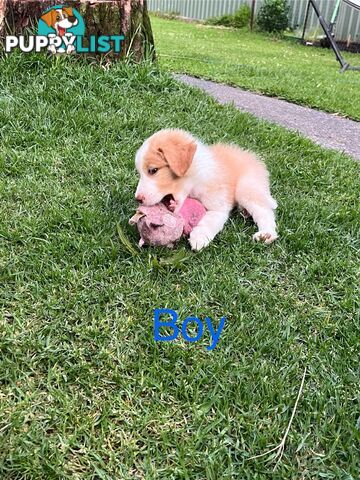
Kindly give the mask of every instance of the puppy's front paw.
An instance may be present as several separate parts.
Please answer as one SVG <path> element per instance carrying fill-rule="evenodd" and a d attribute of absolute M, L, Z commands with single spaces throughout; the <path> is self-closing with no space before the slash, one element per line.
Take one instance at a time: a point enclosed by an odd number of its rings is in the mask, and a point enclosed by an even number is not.
<path fill-rule="evenodd" d="M 264 244 L 269 244 L 276 240 L 278 237 L 277 233 L 274 231 L 259 231 L 253 235 L 253 239 L 256 241 L 260 241 L 266 243 Z"/>
<path fill-rule="evenodd" d="M 200 227 L 195 227 L 190 234 L 189 241 L 192 249 L 198 251 L 205 247 L 210 243 L 211 239 L 205 230 Z"/>
<path fill-rule="evenodd" d="M 67 52 L 68 54 L 74 52 L 75 50 L 75 46 L 73 45 L 68 45 L 66 50 L 66 54 Z"/>

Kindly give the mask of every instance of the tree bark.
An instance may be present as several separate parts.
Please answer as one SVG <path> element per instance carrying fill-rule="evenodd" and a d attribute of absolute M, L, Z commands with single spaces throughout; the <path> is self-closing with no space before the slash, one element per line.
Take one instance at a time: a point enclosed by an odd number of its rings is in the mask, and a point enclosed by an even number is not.
<path fill-rule="evenodd" d="M 147 0 L 0 0 L 0 38 L 4 38 L 6 34 L 21 35 L 28 28 L 32 27 L 36 30 L 38 21 L 44 11 L 53 5 L 64 5 L 76 8 L 83 18 L 86 26 L 85 41 L 91 35 L 124 35 L 125 39 L 122 43 L 120 58 L 131 57 L 136 61 L 140 61 L 145 58 L 155 59 L 154 39 L 147 8 Z"/>

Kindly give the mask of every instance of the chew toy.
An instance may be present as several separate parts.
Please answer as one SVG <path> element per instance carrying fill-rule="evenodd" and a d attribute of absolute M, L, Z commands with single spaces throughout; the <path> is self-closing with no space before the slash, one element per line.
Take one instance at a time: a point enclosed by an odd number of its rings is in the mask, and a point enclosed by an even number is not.
<path fill-rule="evenodd" d="M 174 213 L 170 208 L 174 202 L 161 202 L 153 206 L 140 206 L 133 217 L 129 221 L 130 224 L 137 225 L 140 236 L 139 246 L 149 245 L 173 247 L 176 241 L 180 239 L 182 235 L 188 236 L 192 230 L 199 222 L 206 212 L 206 210 L 200 202 L 191 198 L 187 198 L 178 213 Z"/>

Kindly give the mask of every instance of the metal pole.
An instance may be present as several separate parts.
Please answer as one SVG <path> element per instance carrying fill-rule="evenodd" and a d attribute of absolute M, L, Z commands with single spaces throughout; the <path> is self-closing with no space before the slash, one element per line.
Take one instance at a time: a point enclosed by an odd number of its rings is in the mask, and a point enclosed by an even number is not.
<path fill-rule="evenodd" d="M 252 0 L 251 10 L 250 25 L 250 29 L 253 30 L 254 20 L 255 16 L 255 12 L 256 0 Z"/>
<path fill-rule="evenodd" d="M 336 23 L 337 18 L 340 6 L 341 0 L 337 0 L 336 6 L 335 6 L 332 17 L 330 22 L 329 29 L 330 33 L 333 34 L 333 30 Z"/>
<path fill-rule="evenodd" d="M 337 59 L 341 66 L 341 72 L 343 72 L 349 68 L 349 64 L 344 60 L 337 44 L 334 39 L 329 30 L 329 27 L 325 20 L 321 14 L 315 1 L 316 0 L 309 0 L 311 3 L 315 11 L 317 16 L 326 36 L 328 39 L 335 54 Z"/>
<path fill-rule="evenodd" d="M 308 19 L 310 8 L 310 0 L 308 0 L 306 12 L 305 21 L 302 36 L 302 42 L 304 43 L 305 34 L 307 25 Z"/>

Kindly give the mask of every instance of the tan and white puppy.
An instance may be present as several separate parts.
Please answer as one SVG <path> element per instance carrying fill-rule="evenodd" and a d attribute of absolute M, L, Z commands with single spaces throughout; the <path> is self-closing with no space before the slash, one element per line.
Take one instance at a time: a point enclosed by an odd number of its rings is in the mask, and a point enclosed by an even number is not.
<path fill-rule="evenodd" d="M 63 36 L 67 33 L 67 29 L 68 29 L 77 25 L 78 21 L 71 7 L 62 7 L 64 8 L 57 9 L 53 8 L 46 13 L 41 16 L 41 20 L 43 20 L 47 25 L 55 30 L 58 36 Z"/>
<path fill-rule="evenodd" d="M 62 8 L 54 8 L 50 10 L 41 16 L 41 20 L 42 20 L 50 27 L 55 30 L 56 34 L 49 34 L 49 37 L 55 37 L 56 35 L 62 37 L 68 37 L 70 42 L 70 37 L 74 37 L 71 32 L 66 31 L 78 24 L 78 20 L 74 14 L 73 8 L 69 7 L 64 7 Z M 48 49 L 52 54 L 59 53 L 65 53 L 65 47 L 61 47 L 57 49 L 54 45 L 50 45 Z M 75 46 L 72 44 L 68 44 L 66 48 L 66 53 L 70 53 L 75 50 Z"/>
<path fill-rule="evenodd" d="M 176 203 L 176 210 L 180 209 L 185 199 L 189 196 L 202 202 L 207 212 L 200 222 L 192 231 L 189 239 L 192 249 L 199 250 L 208 245 L 215 236 L 223 227 L 232 209 L 236 205 L 250 213 L 258 227 L 258 231 L 253 238 L 258 241 L 273 242 L 277 237 L 274 210 L 278 205 L 271 195 L 269 183 L 269 175 L 265 165 L 252 153 L 232 145 L 218 144 L 209 146 L 205 145 L 186 131 L 175 129 L 160 130 L 146 140 L 137 152 L 135 162 L 140 178 L 134 197 L 145 205 L 153 205 L 159 202 L 168 194 L 172 194 Z"/>

